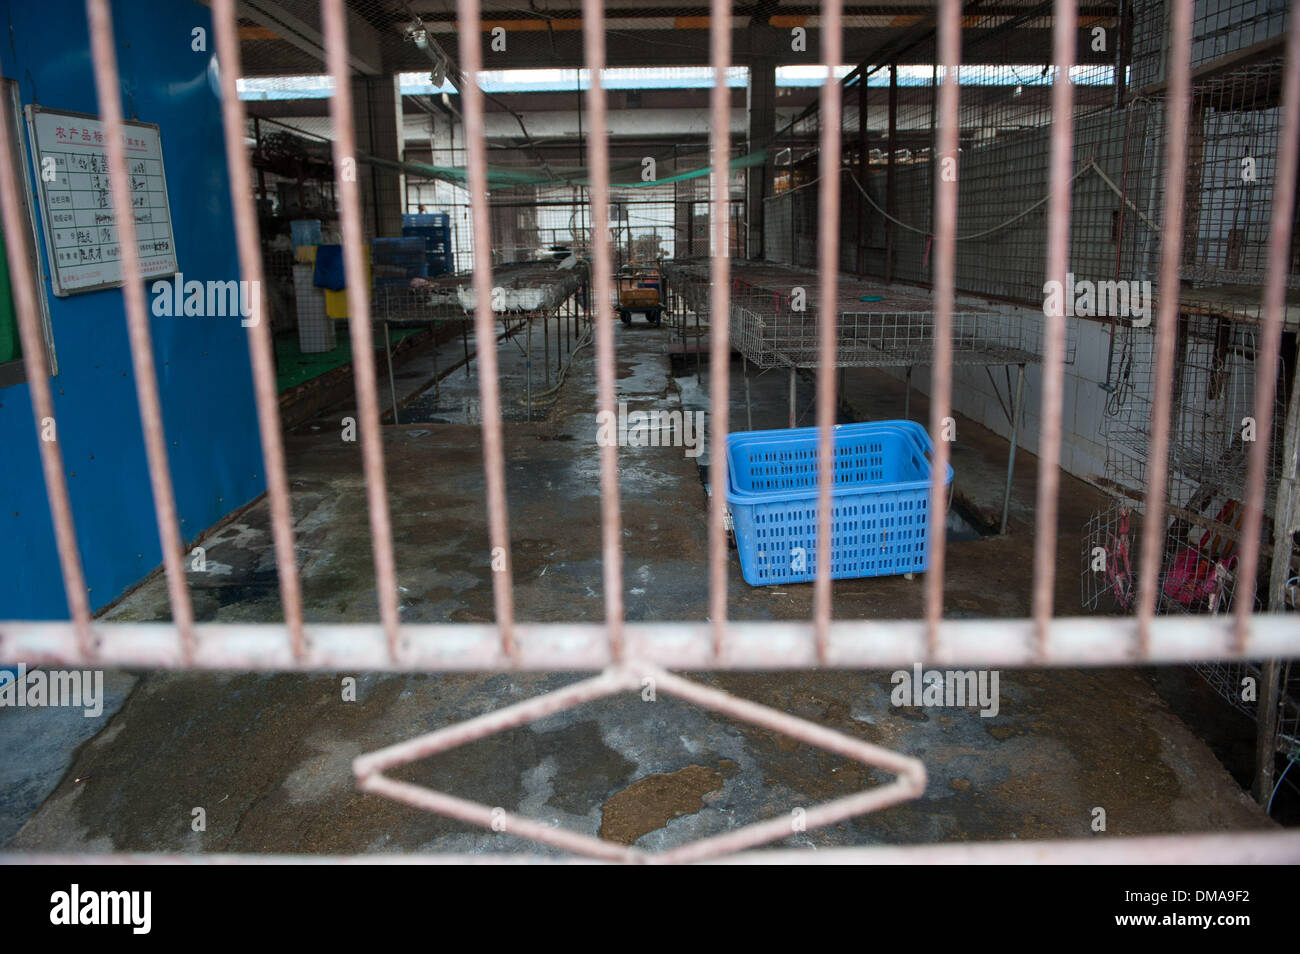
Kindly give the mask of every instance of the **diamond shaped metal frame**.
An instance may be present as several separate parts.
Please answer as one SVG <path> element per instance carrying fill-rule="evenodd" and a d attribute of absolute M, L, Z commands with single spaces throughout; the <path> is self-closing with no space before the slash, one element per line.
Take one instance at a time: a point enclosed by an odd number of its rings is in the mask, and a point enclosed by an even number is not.
<path fill-rule="evenodd" d="M 919 760 L 751 701 L 678 677 L 652 664 L 630 661 L 611 666 L 595 677 L 355 758 L 353 768 L 359 789 L 482 827 L 555 846 L 580 855 L 611 862 L 669 864 L 706 860 L 783 838 L 794 832 L 790 818 L 778 817 L 760 821 L 721 835 L 701 839 L 661 852 L 649 852 L 566 829 L 555 828 L 498 808 L 385 776 L 385 771 L 619 692 L 639 690 L 646 686 L 738 720 L 769 729 L 896 775 L 895 781 L 813 807 L 804 812 L 799 830 L 811 830 L 919 797 L 925 790 L 927 772 Z"/>

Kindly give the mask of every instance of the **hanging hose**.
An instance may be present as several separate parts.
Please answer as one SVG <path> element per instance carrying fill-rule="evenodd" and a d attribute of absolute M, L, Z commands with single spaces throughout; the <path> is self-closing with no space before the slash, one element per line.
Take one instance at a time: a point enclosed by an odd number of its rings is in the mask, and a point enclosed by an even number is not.
<path fill-rule="evenodd" d="M 1158 227 L 1132 203 L 1118 186 L 1103 172 L 1094 159 L 1089 158 L 1070 179 L 1071 184 L 1078 180 L 1085 172 L 1092 171 L 1134 211 L 1151 230 L 1158 231 Z M 1047 202 L 1051 195 L 1046 195 L 1025 209 L 999 224 L 981 231 L 954 237 L 956 241 L 968 241 L 985 237 L 1001 230 L 1018 221 Z M 867 202 L 872 208 L 886 219 L 902 228 L 917 234 L 930 237 L 934 234 L 930 230 L 917 228 L 896 218 L 881 208 L 853 174 L 849 172 L 849 177 Z"/>
<path fill-rule="evenodd" d="M 592 332 L 589 327 L 578 339 L 566 362 L 559 371 L 556 383 L 551 387 L 543 391 L 532 393 L 532 404 L 546 403 L 553 404 L 558 398 L 558 391 L 562 388 L 574 360 L 582 350 L 595 342 Z M 519 399 L 517 403 L 521 406 L 528 406 L 528 399 Z"/>

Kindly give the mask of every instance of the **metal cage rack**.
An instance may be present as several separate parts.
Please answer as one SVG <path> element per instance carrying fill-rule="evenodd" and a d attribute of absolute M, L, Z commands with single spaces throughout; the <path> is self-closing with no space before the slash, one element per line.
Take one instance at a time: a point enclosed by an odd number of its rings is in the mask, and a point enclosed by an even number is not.
<path fill-rule="evenodd" d="M 541 319 L 546 352 L 543 363 L 546 386 L 550 384 L 550 319 L 566 320 L 581 341 L 581 324 L 589 319 L 589 273 L 586 261 L 577 260 L 564 268 L 553 262 L 526 262 L 494 267 L 488 310 L 503 323 L 506 337 L 512 339 L 522 325 L 525 351 L 532 355 L 533 321 Z M 394 424 L 399 422 L 389 334 L 389 327 L 420 327 L 452 322 L 460 323 L 465 371 L 469 374 L 469 321 L 477 307 L 473 271 L 401 282 L 374 282 L 371 290 L 370 313 L 373 321 L 384 329 Z M 525 363 L 525 407 L 530 421 L 533 413 L 533 367 L 531 359 Z M 434 347 L 434 388 L 438 388 L 437 351 Z"/>
<path fill-rule="evenodd" d="M 733 262 L 730 324 L 733 345 L 757 368 L 816 368 L 822 364 L 818 353 L 819 317 L 826 310 L 821 303 L 816 272 L 757 262 Z M 908 367 L 931 363 L 935 333 L 932 298 L 919 292 L 842 276 L 838 281 L 834 306 L 836 338 L 835 367 Z M 955 365 L 1019 365 L 1042 361 L 1042 323 L 1025 316 L 968 306 L 953 314 L 952 348 Z M 685 306 L 677 315 L 694 314 L 708 320 L 709 281 L 697 263 L 671 261 L 664 266 L 671 288 Z"/>
<path fill-rule="evenodd" d="M 933 299 L 917 291 L 840 275 L 833 290 L 835 345 L 828 361 L 821 349 L 823 294 L 818 275 L 808 270 L 762 262 L 732 262 L 729 333 L 731 345 L 741 353 L 746 377 L 751 364 L 761 372 L 780 368 L 789 369 L 789 426 L 797 422 L 795 375 L 803 369 L 898 368 L 906 371 L 904 417 L 909 415 L 912 370 L 934 364 L 937 331 Z M 1043 319 L 1016 310 L 966 306 L 948 316 L 952 366 L 1017 368 L 1015 387 L 1008 378 L 1005 408 L 1012 431 L 1000 529 L 1005 530 L 1019 429 L 1025 366 L 1043 362 Z M 697 261 L 669 263 L 664 268 L 673 300 L 680 302 L 675 325 L 684 340 L 688 333 L 687 315 L 695 316 L 697 341 L 701 317 L 707 322 L 710 296 L 709 272 Z"/>

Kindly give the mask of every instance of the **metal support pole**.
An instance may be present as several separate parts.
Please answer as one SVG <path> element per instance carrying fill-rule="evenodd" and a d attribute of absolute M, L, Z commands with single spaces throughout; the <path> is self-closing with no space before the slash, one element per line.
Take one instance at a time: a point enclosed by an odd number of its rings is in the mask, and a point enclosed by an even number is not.
<path fill-rule="evenodd" d="M 697 384 L 700 383 L 700 347 L 701 337 L 699 313 L 697 310 L 695 325 L 695 367 Z M 715 317 L 711 316 L 711 322 Z"/>
<path fill-rule="evenodd" d="M 747 430 L 753 430 L 750 382 L 747 357 L 742 353 L 742 363 L 745 393 L 747 426 Z"/>
<path fill-rule="evenodd" d="M 390 391 L 392 402 L 393 423 L 398 425 L 398 412 L 394 373 L 393 369 L 391 340 L 389 330 L 389 324 L 386 320 L 384 323 L 385 341 L 385 350 L 387 361 L 388 372 L 390 381 Z"/>
<path fill-rule="evenodd" d="M 891 64 L 888 103 L 888 130 L 886 180 L 886 209 L 890 216 L 897 216 L 895 163 L 897 147 L 898 82 L 898 71 L 897 64 Z M 892 280 L 895 254 L 895 229 L 893 221 L 885 220 L 885 240 L 884 280 L 888 282 Z"/>
<path fill-rule="evenodd" d="M 1280 698 L 1280 676 L 1281 664 L 1278 659 L 1269 659 L 1262 662 L 1256 716 L 1256 757 L 1257 765 L 1253 795 L 1259 804 L 1267 806 L 1275 786 L 1274 780 L 1277 746 L 1278 713 Z"/>
<path fill-rule="evenodd" d="M 1005 534 L 1008 521 L 1009 505 L 1018 439 L 1018 432 L 1022 400 L 1024 376 L 1024 364 L 1018 365 L 1016 392 L 1011 408 L 1011 431 L 1006 480 L 1000 528 L 1000 534 Z"/>
<path fill-rule="evenodd" d="M 532 423 L 531 360 L 532 322 L 531 317 L 525 321 L 527 326 L 526 332 L 525 353 L 526 385 L 527 415 L 527 420 Z"/>
<path fill-rule="evenodd" d="M 545 386 L 549 391 L 550 385 L 549 344 L 550 339 L 549 330 L 549 315 L 545 313 L 542 314 L 543 326 L 544 352 L 544 380 Z"/>
<path fill-rule="evenodd" d="M 1300 519 L 1300 484 L 1296 481 L 1300 468 L 1300 378 L 1293 382 L 1288 403 L 1274 512 L 1273 550 L 1267 601 L 1270 612 L 1280 613 L 1284 610 L 1286 597 L 1285 584 L 1290 575 L 1290 563 L 1293 550 L 1292 540 Z M 1262 664 L 1257 706 L 1256 770 L 1254 792 L 1257 801 L 1265 805 L 1273 792 L 1277 744 L 1277 726 L 1280 689 L 1280 660 L 1270 658 Z"/>
<path fill-rule="evenodd" d="M 904 414 L 904 419 L 910 419 L 910 403 L 911 381 L 913 371 L 913 367 L 909 365 L 906 370 L 905 383 L 905 391 Z"/>
<path fill-rule="evenodd" d="M 432 358 L 433 366 L 433 374 L 435 394 L 435 401 L 440 401 L 440 375 L 438 371 L 438 355 L 439 351 L 438 338 L 438 327 L 436 322 L 431 322 L 430 324 L 433 340 Z"/>
<path fill-rule="evenodd" d="M 683 347 L 683 355 L 686 355 L 686 349 L 688 330 L 688 324 L 687 313 L 688 305 L 684 296 L 679 299 L 679 304 L 682 309 L 682 315 L 680 323 L 681 339 Z"/>
<path fill-rule="evenodd" d="M 793 429 L 796 425 L 796 392 L 797 370 L 794 366 L 791 366 L 789 374 L 789 427 Z"/>
<path fill-rule="evenodd" d="M 465 370 L 467 379 L 471 376 L 470 365 L 470 359 L 468 347 L 468 337 L 467 333 L 469 323 L 468 319 L 461 322 L 462 339 L 465 362 Z"/>
<path fill-rule="evenodd" d="M 864 188 L 869 179 L 867 172 L 867 83 L 865 74 L 858 77 L 858 122 L 857 153 L 858 157 L 857 178 Z M 854 271 L 861 275 L 865 273 L 865 259 L 866 233 L 865 227 L 867 207 L 861 192 L 854 189 L 856 219 L 856 243 L 854 259 Z"/>

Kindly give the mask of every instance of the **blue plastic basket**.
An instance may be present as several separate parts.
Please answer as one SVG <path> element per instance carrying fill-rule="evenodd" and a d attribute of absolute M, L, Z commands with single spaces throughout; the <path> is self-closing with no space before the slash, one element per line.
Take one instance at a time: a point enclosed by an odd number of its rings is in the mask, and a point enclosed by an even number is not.
<path fill-rule="evenodd" d="M 833 434 L 835 471 L 832 498 L 831 577 L 837 579 L 893 575 L 927 570 L 928 562 L 929 502 L 932 442 L 922 426 L 911 421 L 886 421 L 836 426 Z M 728 434 L 728 498 L 744 580 L 753 586 L 812 581 L 816 576 L 817 460 L 818 428 L 800 428 Z M 945 482 L 951 484 L 953 472 L 949 466 Z"/>
<path fill-rule="evenodd" d="M 448 213 L 409 213 L 403 215 L 403 225 L 410 227 L 433 228 L 448 228 L 450 217 Z"/>

